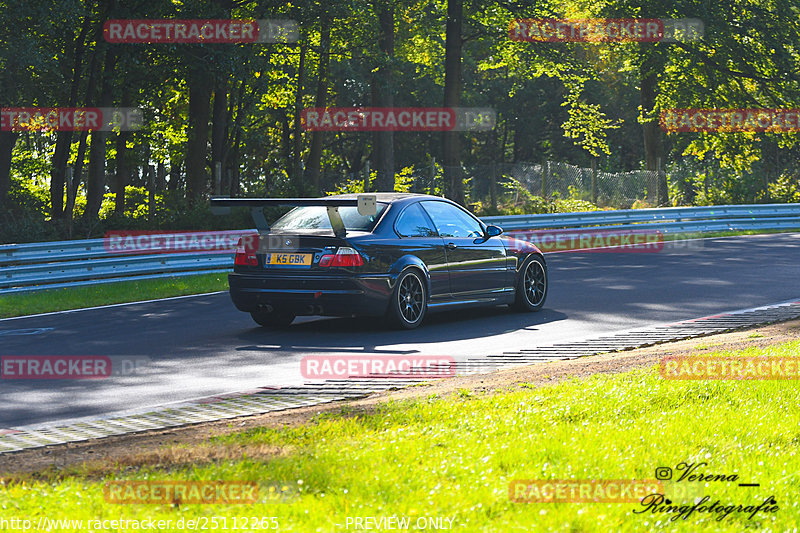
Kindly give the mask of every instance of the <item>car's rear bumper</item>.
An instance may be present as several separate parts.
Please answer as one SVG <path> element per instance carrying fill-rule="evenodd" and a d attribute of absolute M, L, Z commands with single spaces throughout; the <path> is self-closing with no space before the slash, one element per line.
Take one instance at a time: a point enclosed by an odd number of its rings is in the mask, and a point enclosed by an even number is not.
<path fill-rule="evenodd" d="M 392 277 L 388 275 L 371 274 L 367 275 L 303 275 L 281 276 L 259 274 L 233 273 L 229 275 L 230 294 L 234 304 L 241 311 L 250 312 L 260 309 L 271 308 L 276 311 L 292 313 L 298 315 L 321 315 L 340 316 L 363 315 L 380 315 L 386 312 L 392 291 Z"/>

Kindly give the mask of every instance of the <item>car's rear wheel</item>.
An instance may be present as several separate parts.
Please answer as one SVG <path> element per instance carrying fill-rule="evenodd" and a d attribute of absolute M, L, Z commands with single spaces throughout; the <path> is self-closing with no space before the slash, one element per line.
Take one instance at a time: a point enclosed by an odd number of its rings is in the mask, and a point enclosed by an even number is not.
<path fill-rule="evenodd" d="M 257 310 L 250 313 L 254 321 L 263 327 L 272 328 L 281 328 L 289 326 L 295 318 L 295 315 L 291 313 L 281 313 L 274 311 L 270 312 L 263 310 Z"/>
<path fill-rule="evenodd" d="M 515 305 L 516 309 L 523 311 L 539 311 L 543 306 L 546 298 L 548 285 L 546 266 L 542 258 L 533 254 L 523 265 L 518 276 L 516 290 Z"/>
<path fill-rule="evenodd" d="M 427 303 L 425 284 L 420 274 L 414 269 L 404 271 L 399 277 L 395 286 L 387 314 L 387 316 L 392 324 L 402 329 L 413 329 L 420 325 L 426 313 Z"/>

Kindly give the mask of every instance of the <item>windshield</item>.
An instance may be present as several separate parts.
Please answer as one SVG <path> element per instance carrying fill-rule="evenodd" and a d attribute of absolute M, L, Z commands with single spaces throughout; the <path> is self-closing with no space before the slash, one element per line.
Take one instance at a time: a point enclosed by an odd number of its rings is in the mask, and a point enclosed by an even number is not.
<path fill-rule="evenodd" d="M 309 206 L 305 207 L 296 207 L 279 219 L 271 226 L 271 230 L 305 230 L 332 229 L 325 206 Z M 376 215 L 363 216 L 359 214 L 356 206 L 343 206 L 338 209 L 346 230 L 357 231 L 371 231 L 387 206 L 385 203 L 377 203 Z"/>

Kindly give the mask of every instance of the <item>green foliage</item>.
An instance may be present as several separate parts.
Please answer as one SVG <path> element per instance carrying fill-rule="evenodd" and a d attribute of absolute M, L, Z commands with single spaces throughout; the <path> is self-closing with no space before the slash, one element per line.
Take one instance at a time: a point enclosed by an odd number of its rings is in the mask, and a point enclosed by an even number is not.
<path fill-rule="evenodd" d="M 555 213 L 580 212 L 601 210 L 600 208 L 588 201 L 575 199 L 566 199 L 562 200 L 556 200 L 552 205 L 550 212 Z"/>
<path fill-rule="evenodd" d="M 654 207 L 654 206 L 645 201 L 636 199 L 633 203 L 631 207 L 631 209 L 648 209 Z"/>
<path fill-rule="evenodd" d="M 160 227 L 174 223 L 200 224 L 208 212 L 177 200 L 185 191 L 190 94 L 212 94 L 205 104 L 211 112 L 219 92 L 223 117 L 210 117 L 209 124 L 225 124 L 209 134 L 209 146 L 220 141 L 226 169 L 239 177 L 232 193 L 244 196 L 312 195 L 364 190 L 358 170 L 377 153 L 373 133 L 329 132 L 322 135 L 319 188 L 307 178 L 312 134 L 300 127 L 299 110 L 316 105 L 320 79 L 326 81 L 324 106 L 370 106 L 375 89 L 389 89 L 397 106 L 441 106 L 444 80 L 447 2 L 379 2 L 233 3 L 229 13 L 220 2 L 94 3 L 76 0 L 0 0 L 0 101 L 5 106 L 95 106 L 105 86 L 113 106 L 138 107 L 144 112 L 145 127 L 124 137 L 129 189 L 125 213 L 115 213 L 109 190 L 117 170 L 117 134 L 109 134 L 105 163 L 106 186 L 98 220 L 82 221 L 86 203 L 84 187 L 80 190 L 71 231 L 67 221 L 50 221 L 49 183 L 58 134 L 24 133 L 17 142 L 12 158 L 10 212 L 1 215 L 0 238 L 92 235 L 112 222 Z M 772 4 L 751 0 L 702 5 L 634 0 L 546 2 L 540 3 L 472 2 L 464 3 L 461 106 L 494 108 L 498 117 L 494 131 L 461 133 L 461 163 L 465 170 L 484 163 L 560 161 L 586 167 L 598 155 L 603 171 L 614 172 L 645 168 L 641 126 L 658 118 L 659 110 L 678 107 L 792 107 L 800 98 L 800 87 L 794 74 L 800 70 L 798 7 L 784 0 Z M 770 185 L 765 176 L 780 176 L 800 165 L 800 133 L 662 133 L 664 167 L 682 165 L 688 172 L 668 185 L 672 205 L 794 200 L 796 194 L 782 177 Z M 300 43 L 263 46 L 199 45 L 111 46 L 101 40 L 100 21 L 115 18 L 179 18 L 183 17 L 286 18 L 300 21 Z M 706 23 L 704 40 L 687 44 L 645 43 L 535 43 L 512 41 L 507 27 L 514 18 L 572 17 L 579 18 L 632 16 L 699 17 Z M 416 190 L 430 189 L 429 162 L 436 158 L 437 174 L 431 195 L 447 190 L 441 170 L 442 138 L 439 132 L 404 132 L 394 135 L 396 190 L 413 190 L 412 173 L 425 173 Z M 581 203 L 564 204 L 516 191 L 499 200 L 498 210 L 534 212 L 589 208 Z M 151 214 L 142 169 L 161 163 L 180 182 L 169 184 L 170 194 L 159 190 Z M 74 133 L 66 153 L 69 166 L 83 169 L 79 178 L 86 183 L 90 159 L 80 133 Z M 380 50 L 379 13 L 391 5 L 394 13 L 394 54 Z M 491 211 L 483 177 L 465 175 L 468 201 Z M 654 110 L 642 110 L 643 78 L 654 74 Z M 629 195 L 609 193 L 597 202 L 621 207 L 634 201 Z M 592 201 L 590 193 L 569 191 L 569 200 Z M 324 79 L 320 72 L 326 49 L 331 53 Z M 213 188 L 209 179 L 200 185 L 205 199 Z M 212 155 L 206 151 L 206 175 L 212 176 Z"/>
<path fill-rule="evenodd" d="M 796 203 L 800 202 L 800 180 L 795 176 L 781 175 L 776 181 L 768 185 L 767 197 L 769 201 L 780 203 Z"/>
<path fill-rule="evenodd" d="M 395 183 L 394 192 L 412 192 L 412 189 L 415 179 L 413 175 L 414 170 L 414 166 L 407 166 L 395 175 Z"/>
<path fill-rule="evenodd" d="M 603 154 L 611 154 L 607 141 L 607 134 L 608 130 L 620 128 L 620 123 L 606 117 L 606 114 L 601 111 L 601 106 L 597 104 L 591 104 L 582 100 L 574 87 L 568 94 L 566 101 L 561 105 L 567 107 L 569 118 L 563 124 L 564 136 L 574 141 L 576 145 L 582 147 L 591 155 L 597 157 Z"/>
<path fill-rule="evenodd" d="M 500 215 L 533 214 L 557 213 L 601 210 L 589 201 L 580 198 L 581 193 L 575 187 L 570 187 L 570 197 L 565 199 L 560 198 L 557 194 L 552 198 L 547 199 L 533 194 L 525 185 L 518 180 L 510 176 L 504 176 L 503 181 L 499 183 L 504 191 L 504 199 L 496 210 L 492 210 L 482 202 L 476 202 L 476 212 L 481 216 Z"/>
<path fill-rule="evenodd" d="M 395 174 L 395 183 L 394 192 L 412 192 L 415 179 L 413 166 L 408 166 Z M 364 181 L 362 176 L 357 178 L 349 179 L 343 183 L 338 185 L 335 189 L 326 193 L 328 195 L 364 193 Z M 374 189 L 374 184 L 377 178 L 377 171 L 370 171 L 370 189 Z"/>
<path fill-rule="evenodd" d="M 348 180 L 342 184 L 337 186 L 335 190 L 325 193 L 328 195 L 351 194 L 356 193 L 364 193 L 364 179 L 359 177 Z M 373 171 L 370 174 L 370 186 L 372 186 L 377 176 L 377 172 Z"/>

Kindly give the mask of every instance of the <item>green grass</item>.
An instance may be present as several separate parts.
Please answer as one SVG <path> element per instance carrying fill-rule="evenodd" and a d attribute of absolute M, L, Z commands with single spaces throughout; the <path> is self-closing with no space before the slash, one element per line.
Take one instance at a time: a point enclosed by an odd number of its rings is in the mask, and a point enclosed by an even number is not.
<path fill-rule="evenodd" d="M 221 273 L 135 281 L 118 282 L 89 286 L 44 290 L 29 293 L 13 294 L 0 296 L 0 318 L 4 318 L 48 312 L 83 308 L 104 305 L 211 292 L 228 289 L 227 274 Z"/>
<path fill-rule="evenodd" d="M 3 517 L 98 518 L 183 518 L 234 516 L 278 517 L 281 531 L 344 531 L 347 516 L 454 517 L 453 530 L 475 532 L 715 531 L 736 532 L 747 530 L 787 531 L 800 521 L 797 496 L 800 492 L 800 391 L 795 381 L 664 381 L 655 368 L 502 393 L 460 392 L 444 399 L 435 397 L 381 405 L 369 414 L 348 407 L 292 429 L 257 429 L 212 439 L 209 444 L 235 449 L 274 448 L 284 452 L 266 459 L 242 458 L 169 469 L 129 467 L 108 479 L 256 480 L 295 488 L 297 496 L 284 503 L 261 502 L 242 506 L 205 505 L 113 505 L 103 502 L 102 482 L 75 470 L 59 477 L 7 484 L 0 494 Z M 708 474 L 739 475 L 738 483 L 761 483 L 757 488 L 738 487 L 736 482 L 681 482 L 725 504 L 757 504 L 773 494 L 780 510 L 750 521 L 736 512 L 719 523 L 712 515 L 696 513 L 686 520 L 669 521 L 670 515 L 637 514 L 643 507 L 636 503 L 512 503 L 507 493 L 511 479 L 653 479 L 655 468 L 687 462 L 707 462 L 699 471 Z M 800 356 L 800 340 L 770 348 L 741 350 L 737 355 Z"/>
<path fill-rule="evenodd" d="M 671 234 L 664 234 L 664 240 L 686 239 L 709 238 L 752 235 L 790 233 L 796 233 L 799 229 L 793 229 L 756 230 L 732 230 L 726 231 L 700 232 L 687 232 Z"/>

